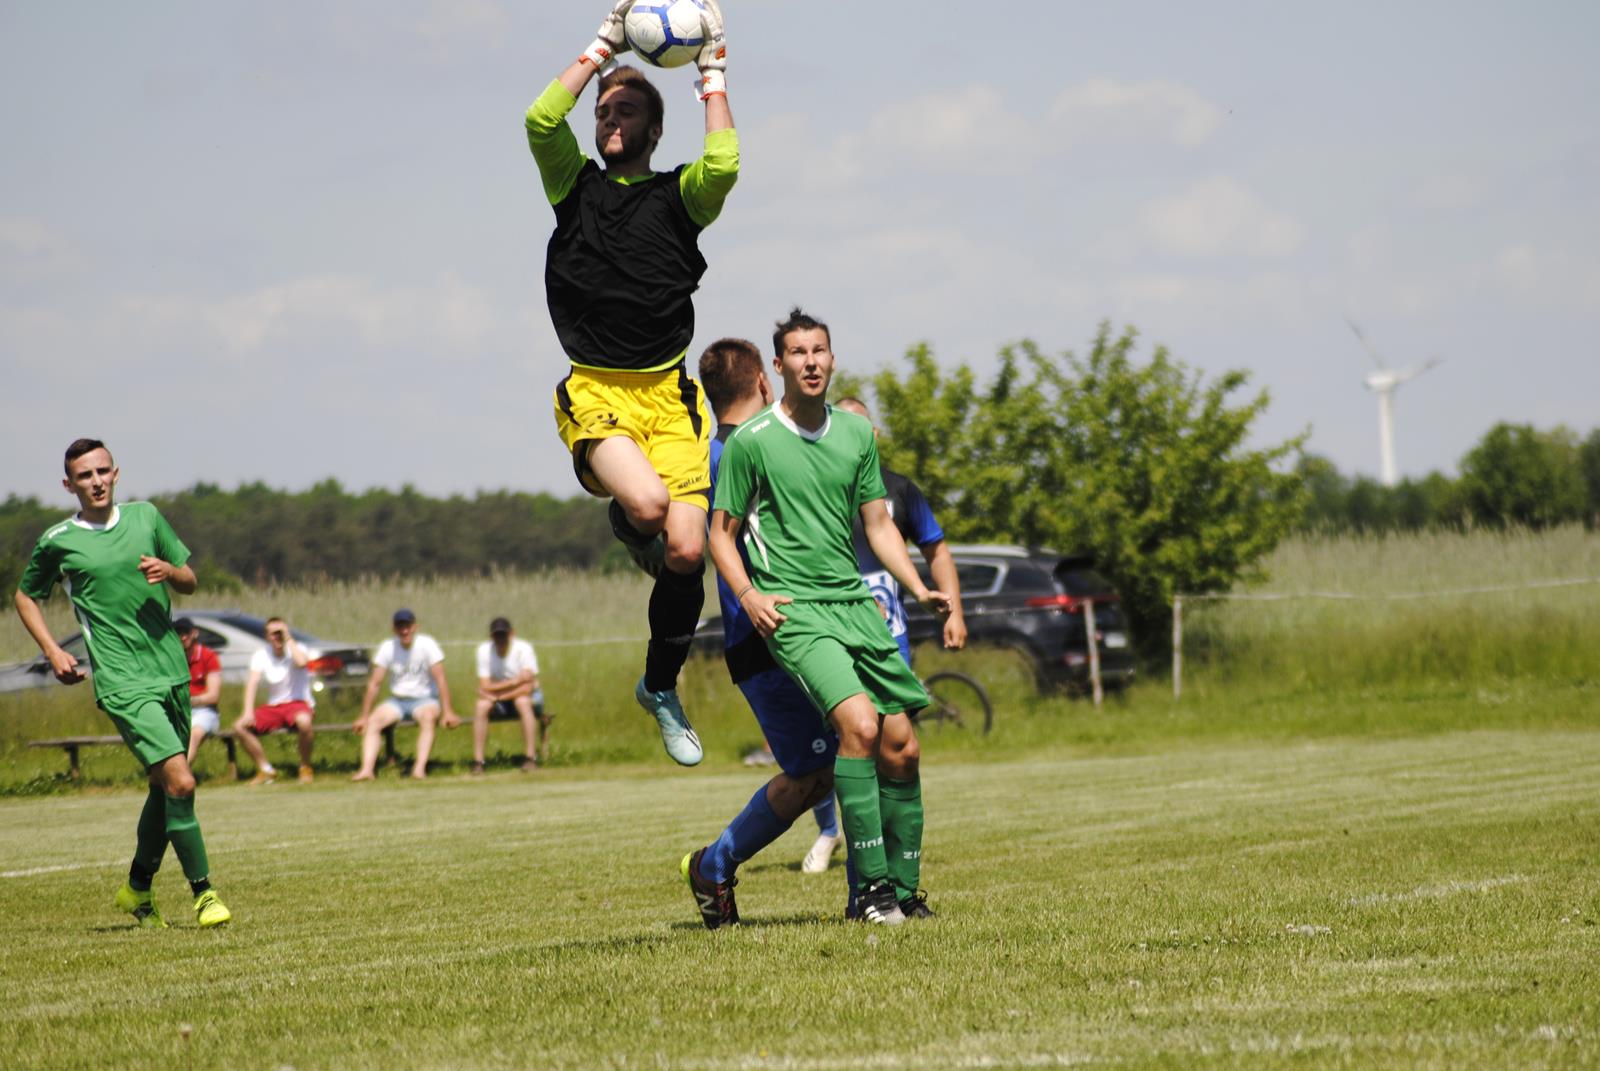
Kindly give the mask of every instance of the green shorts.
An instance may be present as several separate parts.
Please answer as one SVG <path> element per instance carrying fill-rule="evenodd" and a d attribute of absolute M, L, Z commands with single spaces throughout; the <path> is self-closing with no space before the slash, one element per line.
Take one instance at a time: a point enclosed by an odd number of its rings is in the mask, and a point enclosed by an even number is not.
<path fill-rule="evenodd" d="M 167 688 L 156 686 L 149 689 L 123 691 L 97 698 L 97 703 L 108 715 L 129 748 L 147 769 L 175 755 L 186 753 L 191 729 L 190 685 L 186 682 Z"/>
<path fill-rule="evenodd" d="M 874 598 L 867 597 L 849 602 L 798 601 L 778 607 L 787 619 L 767 642 L 776 661 L 798 683 L 818 708 L 826 713 L 854 694 L 865 693 L 881 715 L 916 711 L 928 705 L 929 699 L 918 679 L 905 662 Z"/>

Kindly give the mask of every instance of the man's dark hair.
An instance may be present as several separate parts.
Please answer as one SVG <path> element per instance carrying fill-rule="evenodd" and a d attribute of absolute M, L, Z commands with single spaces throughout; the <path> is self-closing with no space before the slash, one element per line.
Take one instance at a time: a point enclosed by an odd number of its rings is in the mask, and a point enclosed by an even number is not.
<path fill-rule="evenodd" d="M 620 86 L 636 89 L 646 98 L 649 125 L 653 127 L 664 126 L 664 102 L 659 90 L 653 85 L 641 70 L 628 66 L 618 66 L 599 80 L 596 104 L 612 89 Z"/>
<path fill-rule="evenodd" d="M 775 355 L 781 356 L 784 349 L 784 340 L 787 334 L 797 331 L 821 329 L 827 337 L 831 348 L 831 332 L 827 325 L 804 312 L 798 305 L 791 309 L 787 319 L 776 324 L 773 341 Z"/>
<path fill-rule="evenodd" d="M 744 339 L 724 338 L 710 344 L 699 360 L 698 373 L 703 388 L 718 420 L 725 411 L 742 398 L 756 391 L 758 380 L 764 375 L 763 360 L 756 345 Z"/>
<path fill-rule="evenodd" d="M 70 465 L 76 459 L 90 452 L 100 449 L 108 449 L 102 441 L 89 438 L 80 438 L 73 441 L 66 450 L 64 460 L 64 471 L 70 476 Z"/>

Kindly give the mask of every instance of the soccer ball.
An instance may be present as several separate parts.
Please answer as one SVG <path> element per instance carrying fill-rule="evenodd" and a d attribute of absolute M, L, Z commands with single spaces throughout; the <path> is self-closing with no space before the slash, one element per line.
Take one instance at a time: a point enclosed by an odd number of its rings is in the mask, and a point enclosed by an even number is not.
<path fill-rule="evenodd" d="M 702 15 L 704 7 L 700 0 L 635 0 L 624 21 L 624 30 L 629 46 L 645 62 L 656 67 L 669 68 L 681 66 L 693 61 L 706 41 Z"/>

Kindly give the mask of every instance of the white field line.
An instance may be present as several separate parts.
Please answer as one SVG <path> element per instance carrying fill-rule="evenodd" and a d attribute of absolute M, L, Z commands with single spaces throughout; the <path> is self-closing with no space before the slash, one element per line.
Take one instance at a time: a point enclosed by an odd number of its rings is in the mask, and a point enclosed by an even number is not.
<path fill-rule="evenodd" d="M 42 866 L 8 871 L 0 871 L 0 880 L 23 878 L 90 869 L 108 869 L 126 866 L 126 857 L 108 862 L 82 862 Z M 305 847 L 304 843 L 281 842 L 272 844 L 243 847 L 212 847 L 209 854 L 229 854 Z M 344 842 L 351 842 L 356 838 L 352 838 Z"/>
<path fill-rule="evenodd" d="M 1377 893 L 1352 898 L 1348 901 L 1351 906 L 1372 906 L 1380 904 L 1442 898 L 1462 893 L 1481 892 L 1500 887 L 1522 883 L 1530 880 L 1526 875 L 1514 874 L 1476 881 L 1456 881 L 1420 886 L 1407 892 L 1395 893 Z"/>
<path fill-rule="evenodd" d="M 124 861 L 120 861 L 91 863 L 87 862 L 35 867 L 25 869 L 0 872 L 0 879 L 7 879 L 24 878 L 48 874 L 80 870 L 109 868 L 121 865 Z"/>
<path fill-rule="evenodd" d="M 1402 601 L 1433 598 L 1571 587 L 1600 584 L 1600 577 L 1537 580 L 1514 584 L 1496 585 L 1417 592 L 1400 592 L 1364 594 L 1321 591 L 1267 593 L 1228 593 L 1182 594 L 1177 597 L 1185 601 L 1284 601 L 1300 599 Z"/>

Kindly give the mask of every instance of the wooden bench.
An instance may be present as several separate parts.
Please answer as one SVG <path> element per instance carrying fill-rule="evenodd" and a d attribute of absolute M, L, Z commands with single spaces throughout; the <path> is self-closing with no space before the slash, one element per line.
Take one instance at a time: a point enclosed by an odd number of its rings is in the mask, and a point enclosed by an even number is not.
<path fill-rule="evenodd" d="M 69 765 L 69 777 L 73 780 L 80 779 L 80 750 L 87 747 L 123 745 L 125 741 L 118 735 L 64 737 L 32 741 L 27 745 L 31 748 L 62 748 L 66 753 Z M 230 779 L 238 779 L 237 758 L 237 738 L 233 729 L 225 729 L 207 739 L 218 739 L 224 744 L 227 754 L 227 774 Z M 393 765 L 399 760 L 394 737 L 395 729 L 415 723 L 403 721 L 384 730 L 385 760 L 386 765 Z M 313 723 L 313 732 L 317 734 L 339 732 L 350 733 L 354 723 L 319 724 Z"/>

